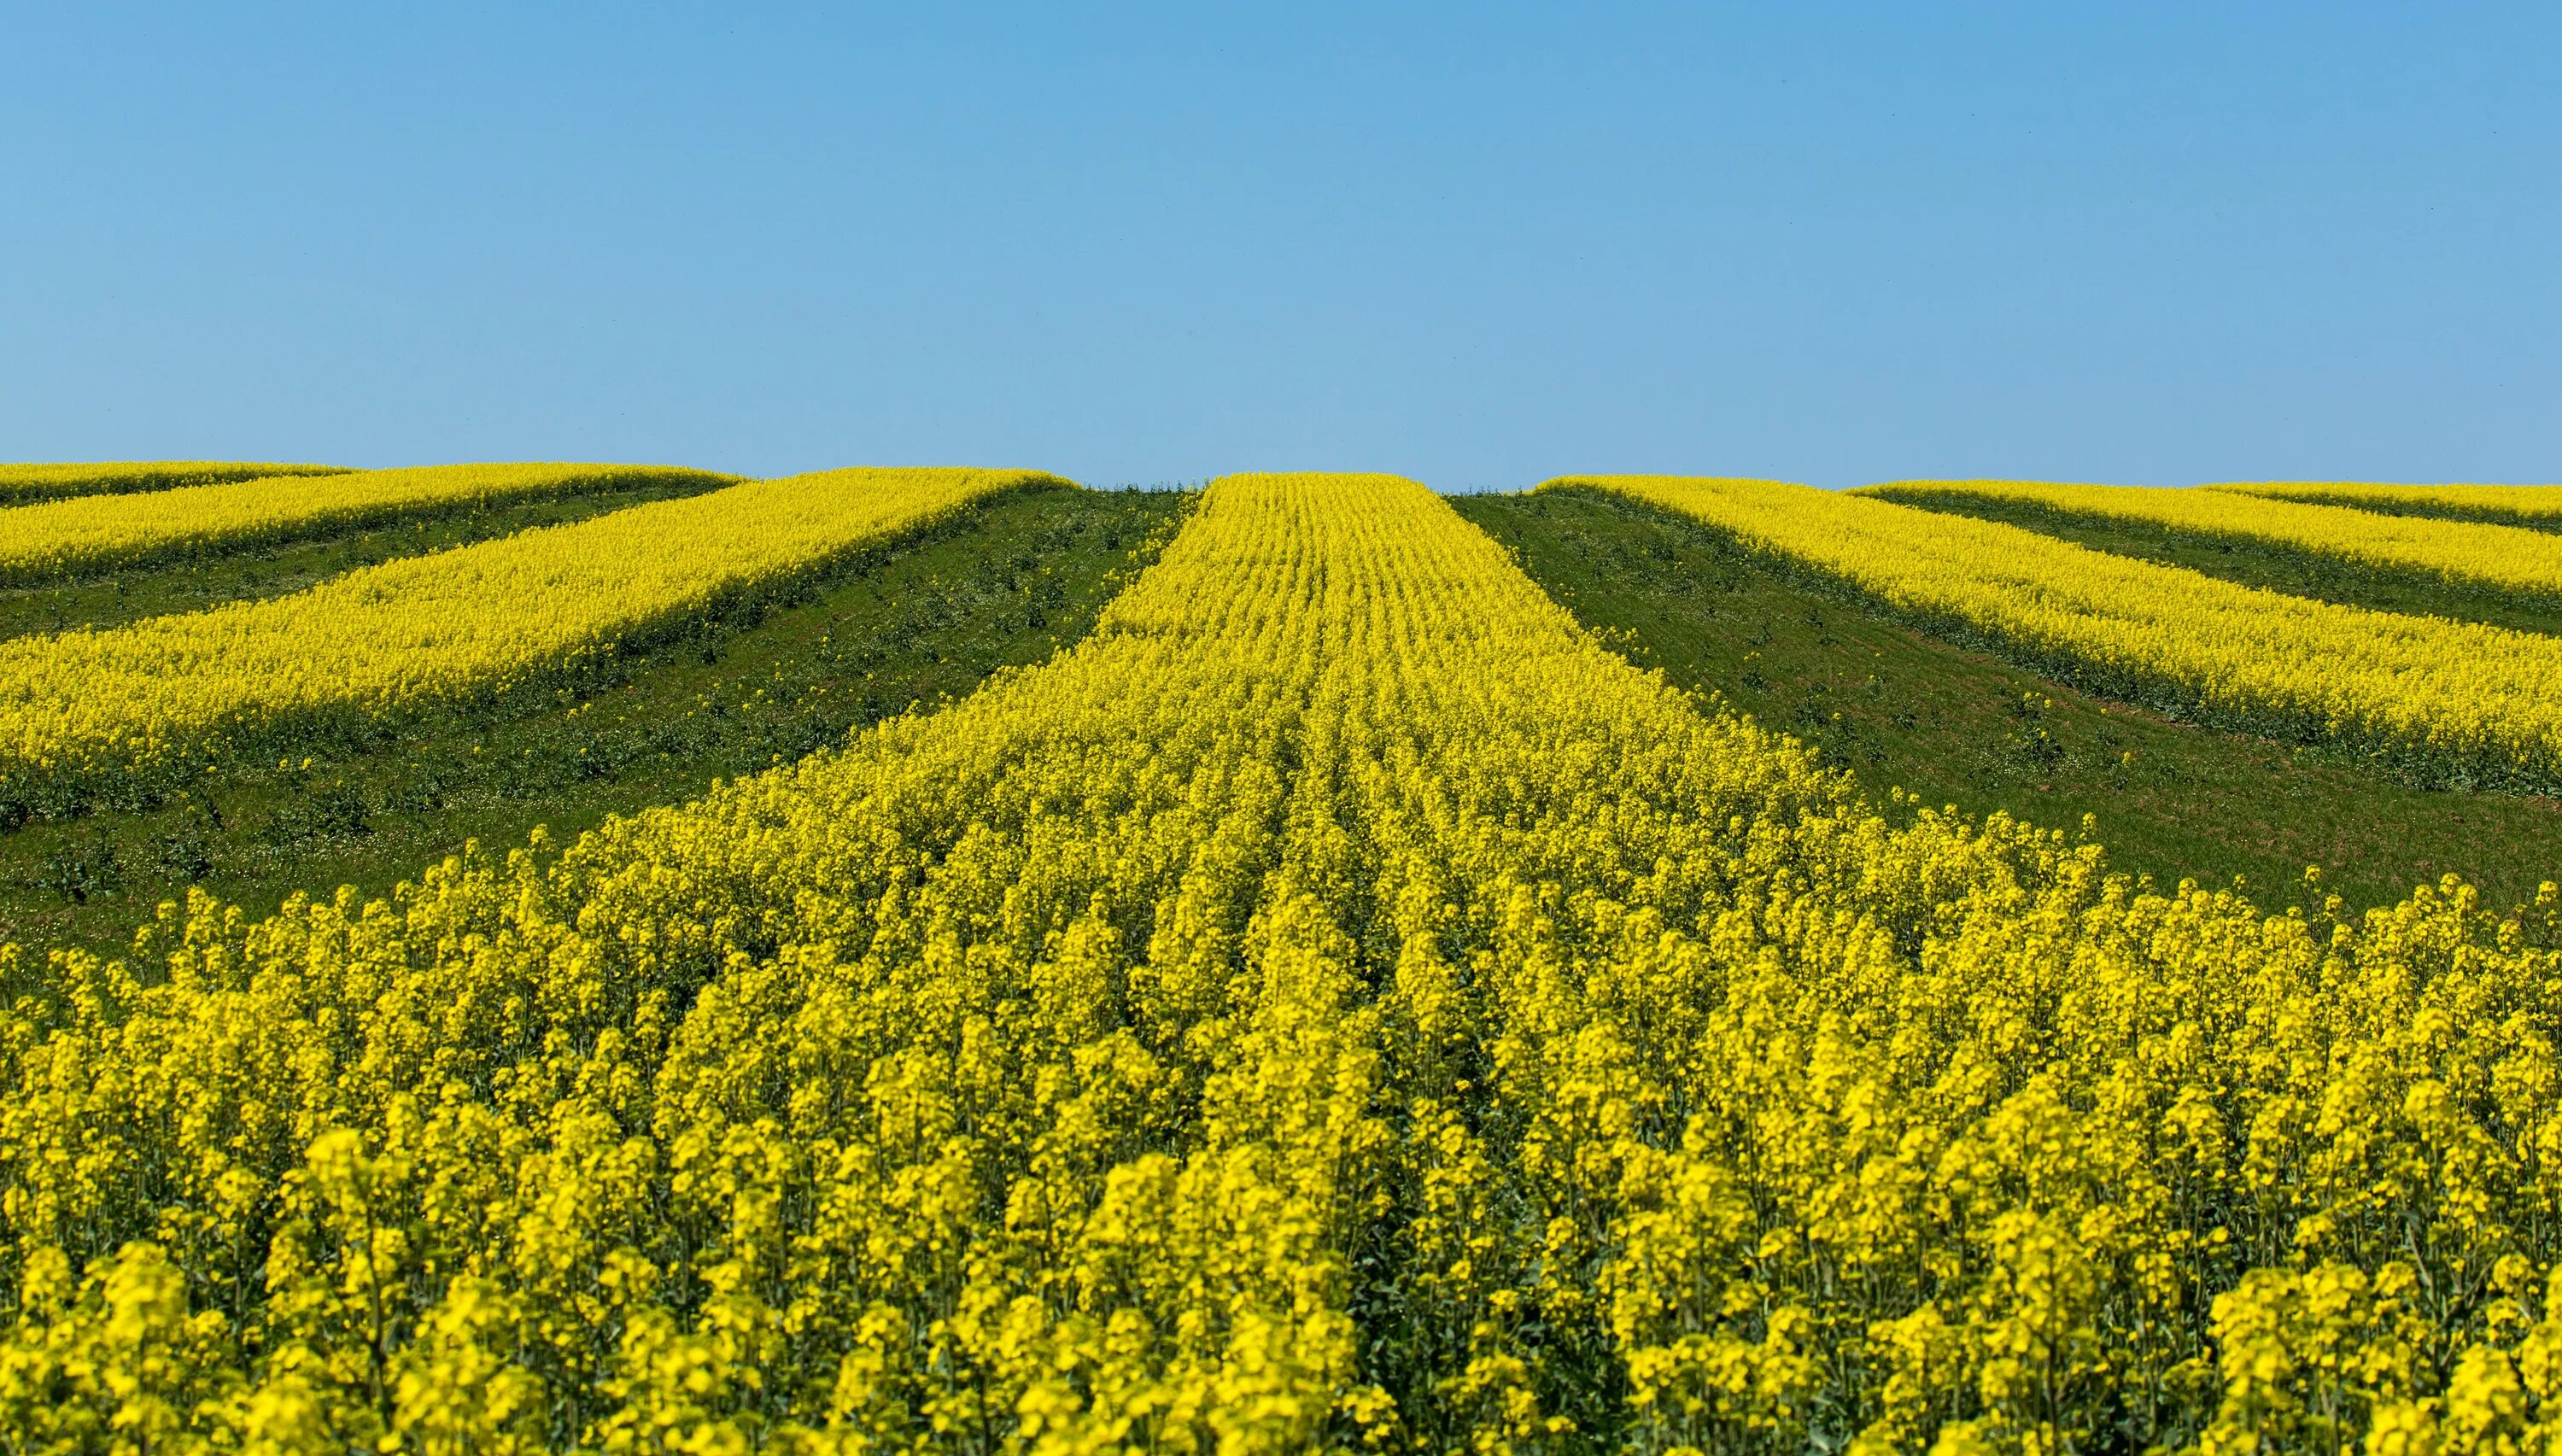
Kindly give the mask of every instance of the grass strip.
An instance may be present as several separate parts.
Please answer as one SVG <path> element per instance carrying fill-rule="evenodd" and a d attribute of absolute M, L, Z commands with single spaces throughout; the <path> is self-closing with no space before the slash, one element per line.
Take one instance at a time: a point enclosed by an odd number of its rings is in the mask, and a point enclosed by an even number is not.
<path fill-rule="evenodd" d="M 1595 491 L 1454 496 L 1455 507 L 1506 545 L 1547 591 L 1630 659 L 1819 747 L 1827 764 L 1855 773 L 1873 802 L 1888 805 L 1899 787 L 1922 803 L 2071 829 L 2089 816 L 2112 862 L 2169 886 L 2187 878 L 2217 888 L 2241 876 L 2264 901 L 2292 895 L 2305 867 L 2319 866 L 2325 886 L 2359 909 L 2396 903 L 2451 871 L 2481 887 L 2485 903 L 2505 908 L 2531 902 L 2540 881 L 2562 877 L 2562 802 L 2540 797 L 2425 790 L 2377 770 L 2357 755 L 2215 730 L 2082 691 L 1971 647 L 1936 637 L 1863 596 L 1789 568 L 1678 513 Z"/>
<path fill-rule="evenodd" d="M 0 511 L 0 585 L 77 580 L 111 569 L 316 536 L 357 525 L 480 510 L 510 502 L 661 484 L 705 490 L 737 482 L 739 477 L 681 468 L 604 464 L 527 463 L 451 465 L 202 484 L 140 494 L 80 496 Z"/>
<path fill-rule="evenodd" d="M 1046 490 L 1006 493 L 840 566 L 802 600 L 720 636 L 673 641 L 624 659 L 618 676 L 522 703 L 514 713 L 431 713 L 359 748 L 234 766 L 143 811 L 108 812 L 73 821 L 36 820 L 0 836 L 0 939 L 115 952 L 161 900 L 182 899 L 191 884 L 264 913 L 294 891 L 348 884 L 373 897 L 471 842 L 518 845 L 539 825 L 564 841 L 613 815 L 699 796 L 714 783 L 790 761 L 865 726 L 969 692 L 996 671 L 1036 662 L 1082 637 L 1123 580 L 1155 557 L 1190 496 L 1175 492 Z"/>
<path fill-rule="evenodd" d="M 0 505 L 68 496 L 152 491 L 219 482 L 286 476 L 312 476 L 345 473 L 345 467 L 316 464 L 215 461 L 131 461 L 123 462 L 32 463 L 0 464 Z"/>
<path fill-rule="evenodd" d="M 2549 531 L 2562 531 L 2562 485 L 2432 484 L 2422 485 L 2345 482 L 2221 482 L 2200 488 L 2288 500 L 2341 505 L 2378 513 L 2502 523 Z"/>
<path fill-rule="evenodd" d="M 1046 473 L 960 469 L 840 470 L 756 482 L 356 571 L 292 596 L 93 631 L 0 642 L 0 816 L 60 817 L 100 807 L 145 808 L 175 787 L 218 771 L 223 754 L 310 751 L 310 746 L 362 744 L 421 709 L 504 702 L 611 668 L 616 657 L 736 615 L 761 613 L 845 557 L 1004 490 L 1067 485 Z"/>
<path fill-rule="evenodd" d="M 1900 485 L 1854 493 L 1876 493 L 1914 507 L 2007 524 L 2101 551 L 2200 573 L 2248 587 L 2374 611 L 2440 617 L 2524 632 L 2562 636 L 2562 541 L 2533 531 L 2475 523 L 2382 516 L 2332 507 L 2266 502 L 2268 506 L 2371 523 L 2374 530 L 2475 533 L 2491 559 L 2472 572 L 2452 571 L 2410 560 L 2396 562 L 2383 552 L 2356 552 L 2354 543 L 2336 542 L 2326 547 L 2234 530 L 2195 529 L 2126 512 L 2098 513 L 2007 493 L 1976 493 L 1954 488 L 1906 492 Z M 2191 491 L 2147 491 L 2210 500 L 2238 500 Z M 2550 588 L 2539 586 L 2547 562 L 2555 573 Z"/>
<path fill-rule="evenodd" d="M 2562 786 L 2562 640 L 2474 624 L 2374 612 L 2301 599 L 2096 551 L 2019 528 L 1778 482 L 1679 477 L 1567 477 L 1541 488 L 1579 486 L 1612 491 L 1687 513 L 1752 546 L 1871 595 L 1932 631 L 1993 648 L 2042 673 L 2170 715 L 2288 741 L 2345 746 L 2415 783 L 2549 793 Z"/>

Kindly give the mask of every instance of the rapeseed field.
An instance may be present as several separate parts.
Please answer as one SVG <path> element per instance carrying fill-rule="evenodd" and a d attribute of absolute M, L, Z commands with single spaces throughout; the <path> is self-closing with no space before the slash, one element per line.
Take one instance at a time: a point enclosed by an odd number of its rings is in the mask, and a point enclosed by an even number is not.
<path fill-rule="evenodd" d="M 2531 632 L 2312 601 L 1942 512 L 1756 481 L 1592 476 L 1462 509 L 1393 475 L 1231 475 L 1180 495 L 1115 498 L 1026 470 L 846 470 L 694 490 L 186 612 L 0 640 L 0 841 L 87 846 L 163 899 L 113 941 L 34 937 L 0 948 L 0 1444 L 25 1452 L 1785 1451 L 1977 1453 L 2539 1450 L 2562 1426 L 2562 900 L 2544 872 L 2562 709 L 2551 640 Z M 2280 883 L 2142 873 L 2113 859 L 2106 824 L 1909 789 L 1949 740 L 1866 710 L 1756 719 L 1788 631 L 1802 672 L 1856 649 L 1935 704 L 1995 682 L 2024 773 L 2082 773 L 2075 700 L 2142 719 L 2147 754 L 2246 765 L 2384 817 L 2483 804 L 2509 898 L 2456 872 L 2353 904 L 2312 869 Z M 252 778 L 317 853 L 414 818 L 470 837 L 386 885 L 230 902 L 165 837 L 224 853 Z M 107 562 L 87 592 L 295 547 L 248 530 Z M 615 804 L 568 835 L 464 796 L 403 798 L 432 769 L 445 782 Z M 0 873 L 70 900 L 77 870 L 0 843 Z M 1663 566 L 1640 613 L 1606 603 L 1619 551 Z M 1581 535 L 1523 535 L 1556 502 L 1594 502 Z M 355 474 L 276 482 L 277 502 L 371 489 Z M 2234 493 L 2250 521 L 2309 519 Z"/>

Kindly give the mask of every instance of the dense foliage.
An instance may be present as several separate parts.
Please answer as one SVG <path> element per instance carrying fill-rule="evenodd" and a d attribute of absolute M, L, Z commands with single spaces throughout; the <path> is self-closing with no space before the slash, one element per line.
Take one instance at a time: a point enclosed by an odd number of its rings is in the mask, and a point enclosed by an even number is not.
<path fill-rule="evenodd" d="M 0 1282 L 17 1314 L 0 1347 L 0 1423 L 21 1450 L 1260 1450 L 1304 1447 L 1975 1450 L 2460 1448 L 2544 1440 L 2562 1334 L 2552 1302 L 2562 1102 L 2551 913 L 2494 923 L 2457 887 L 2354 922 L 2262 915 L 2230 894 L 2137 895 L 2085 849 L 2002 820 L 1881 819 L 1789 743 L 1696 705 L 1609 654 L 1438 499 L 1387 477 L 1228 478 L 1082 645 L 961 702 L 678 808 L 616 821 L 561 853 L 451 861 L 389 903 L 308 902 L 255 925 L 200 898 L 112 964 L 59 957 L 65 1008 L 0 1027 L 16 1083 L 0 1108 Z"/>

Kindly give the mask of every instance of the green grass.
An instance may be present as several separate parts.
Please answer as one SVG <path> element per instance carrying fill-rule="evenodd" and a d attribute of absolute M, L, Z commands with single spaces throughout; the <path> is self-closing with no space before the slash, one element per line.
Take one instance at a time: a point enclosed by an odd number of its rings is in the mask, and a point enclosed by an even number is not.
<path fill-rule="evenodd" d="M 2492 506 L 2469 505 L 2443 498 L 2407 498 L 2378 495 L 2278 495 L 2269 497 L 2357 509 L 2379 514 L 2509 526 L 2552 534 L 2562 534 L 2562 515 L 2524 512 Z M 2528 487 L 2562 492 L 2562 486 Z"/>
<path fill-rule="evenodd" d="M 2562 634 L 2562 598 L 2450 580 L 2423 570 L 2399 571 L 2264 541 L 2205 536 L 2150 523 L 2090 516 L 2031 503 L 1971 495 L 1934 493 L 1924 496 L 1890 496 L 1900 504 L 2010 524 L 2113 554 L 2179 567 L 2247 586 L 2380 611 L 2436 616 L 2535 633 Z"/>
<path fill-rule="evenodd" d="M 521 845 L 538 824 L 562 842 L 610 815 L 696 796 L 717 779 L 757 772 L 841 740 L 854 728 L 970 690 L 1001 666 L 1036 662 L 1083 636 L 1123 580 L 1164 545 L 1190 496 L 1172 492 L 1044 490 L 1009 493 L 832 574 L 800 600 L 711 639 L 686 639 L 633 659 L 617 680 L 506 716 L 454 716 L 411 725 L 364 751 L 226 772 L 150 811 L 25 824 L 0 838 L 0 940 L 110 951 L 192 882 L 262 915 L 297 889 L 325 893 L 344 883 L 378 896 L 475 838 L 496 849 Z"/>
<path fill-rule="evenodd" d="M 229 602 L 285 596 L 351 570 L 395 559 L 455 548 L 541 526 L 569 523 L 649 501 L 699 493 L 722 482 L 660 482 L 516 503 L 466 507 L 425 517 L 329 531 L 318 537 L 241 549 L 213 548 L 184 560 L 137 565 L 69 583 L 0 588 L 0 637 L 114 626 L 153 616 L 199 611 Z"/>
<path fill-rule="evenodd" d="M 2240 876 L 2267 905 L 2301 902 L 2304 867 L 2320 865 L 2326 886 L 2359 907 L 2398 901 L 2415 884 L 2459 872 L 2499 907 L 2531 900 L 2539 880 L 2562 877 L 2562 803 L 2525 797 L 2423 790 L 2381 775 L 2343 755 L 2173 723 L 2142 710 L 2095 698 L 1912 628 L 1887 612 L 1750 555 L 1702 525 L 1588 490 L 1453 497 L 1456 508 L 1507 545 L 1550 594 L 1636 662 L 1811 743 L 1883 803 L 1894 786 L 1979 817 L 1996 811 L 2069 831 L 2091 815 L 2115 866 L 2169 885 L 2184 877 L 2219 886 Z"/>

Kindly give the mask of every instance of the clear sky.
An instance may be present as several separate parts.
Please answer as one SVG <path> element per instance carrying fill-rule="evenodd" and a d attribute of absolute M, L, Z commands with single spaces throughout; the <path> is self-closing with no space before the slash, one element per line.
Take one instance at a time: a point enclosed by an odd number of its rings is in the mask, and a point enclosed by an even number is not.
<path fill-rule="evenodd" d="M 371 465 L 487 457 L 663 460 L 764 474 L 851 463 L 1034 464 L 1102 485 L 1259 468 L 1386 468 L 1447 488 L 1518 488 L 1566 470 L 1757 474 L 1839 485 L 1910 475 L 2011 475 L 2165 483 L 2227 478 L 2562 479 L 2562 5 L 1315 5 L 775 7 L 10 6 L 0 51 L 0 459 L 279 456 Z"/>

